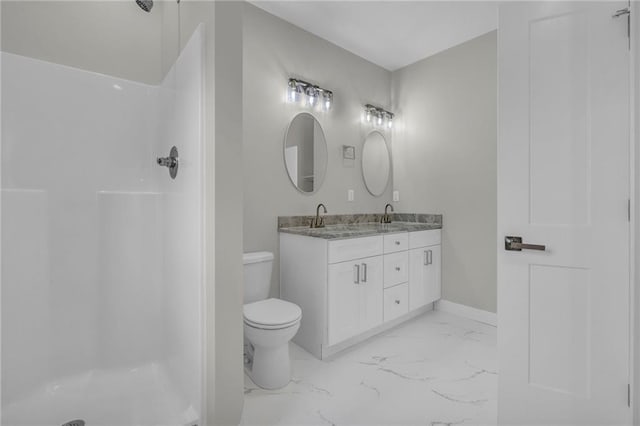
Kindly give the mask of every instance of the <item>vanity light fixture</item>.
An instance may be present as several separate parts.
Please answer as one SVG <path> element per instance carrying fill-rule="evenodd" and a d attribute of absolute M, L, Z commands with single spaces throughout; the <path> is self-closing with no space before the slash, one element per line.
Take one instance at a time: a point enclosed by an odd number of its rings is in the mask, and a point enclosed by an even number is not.
<path fill-rule="evenodd" d="M 394 114 L 382 108 L 374 106 L 370 104 L 365 104 L 365 117 L 367 122 L 371 122 L 372 118 L 375 118 L 375 123 L 379 126 L 383 125 L 384 122 L 386 122 L 386 126 L 390 129 L 393 125 Z"/>
<path fill-rule="evenodd" d="M 312 108 L 320 105 L 323 110 L 327 111 L 331 109 L 333 102 L 333 92 L 299 79 L 290 78 L 288 82 L 288 98 L 289 102 L 299 102 L 302 98 L 303 93 L 306 97 L 306 103 Z"/>

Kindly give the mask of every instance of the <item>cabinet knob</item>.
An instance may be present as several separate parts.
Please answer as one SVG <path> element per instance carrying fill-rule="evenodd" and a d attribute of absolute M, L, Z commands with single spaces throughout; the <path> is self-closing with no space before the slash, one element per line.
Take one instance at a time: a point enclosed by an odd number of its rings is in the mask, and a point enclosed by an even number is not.
<path fill-rule="evenodd" d="M 395 300 L 396 305 L 397 304 L 400 304 L 400 300 Z"/>
<path fill-rule="evenodd" d="M 395 241 L 396 246 L 397 245 L 400 245 L 400 241 Z"/>
<path fill-rule="evenodd" d="M 400 271 L 400 267 L 395 267 L 396 272 L 397 271 Z"/>

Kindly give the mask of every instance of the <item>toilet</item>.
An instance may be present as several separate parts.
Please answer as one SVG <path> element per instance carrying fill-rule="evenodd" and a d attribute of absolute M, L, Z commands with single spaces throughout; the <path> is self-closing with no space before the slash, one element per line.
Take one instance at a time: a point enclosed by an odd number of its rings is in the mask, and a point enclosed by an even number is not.
<path fill-rule="evenodd" d="M 274 298 L 268 298 L 270 287 L 270 281 L 274 255 L 269 252 L 253 252 L 243 254 L 244 274 L 244 305 L 243 309 L 244 319 L 244 360 L 245 370 L 254 383 L 264 389 L 277 389 L 285 386 L 289 383 L 291 376 L 289 342 L 295 335 L 299 328 L 302 315 L 300 307 L 293 303 Z"/>

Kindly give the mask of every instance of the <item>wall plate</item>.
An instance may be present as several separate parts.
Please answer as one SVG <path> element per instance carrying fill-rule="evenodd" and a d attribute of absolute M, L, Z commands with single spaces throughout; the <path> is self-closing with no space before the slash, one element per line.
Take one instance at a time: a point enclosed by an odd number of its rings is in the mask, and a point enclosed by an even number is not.
<path fill-rule="evenodd" d="M 343 145 L 343 159 L 346 159 L 355 160 L 355 146 L 353 146 Z"/>

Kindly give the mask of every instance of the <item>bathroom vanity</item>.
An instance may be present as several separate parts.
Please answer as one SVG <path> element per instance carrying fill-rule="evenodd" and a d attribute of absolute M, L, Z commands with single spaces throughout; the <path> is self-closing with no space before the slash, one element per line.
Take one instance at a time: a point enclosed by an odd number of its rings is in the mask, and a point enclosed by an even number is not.
<path fill-rule="evenodd" d="M 323 359 L 347 347 L 431 309 L 433 305 L 441 296 L 441 215 L 438 220 L 426 223 L 398 222 L 387 224 L 369 223 L 328 225 L 323 228 L 315 229 L 303 226 L 280 226 L 280 286 L 281 298 L 299 305 L 303 312 L 301 326 L 293 341 L 317 357 Z"/>

